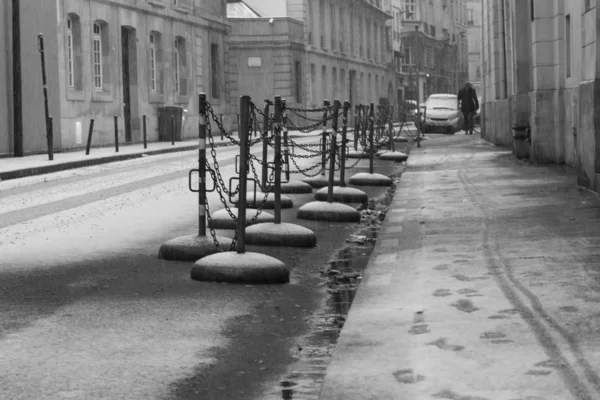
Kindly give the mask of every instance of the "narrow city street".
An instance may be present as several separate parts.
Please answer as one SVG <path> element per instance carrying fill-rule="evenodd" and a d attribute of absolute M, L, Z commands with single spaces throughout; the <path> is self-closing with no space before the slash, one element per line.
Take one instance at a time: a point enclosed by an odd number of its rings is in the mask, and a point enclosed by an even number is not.
<path fill-rule="evenodd" d="M 340 328 L 334 320 L 338 312 L 330 309 L 330 301 L 320 272 L 345 244 L 347 238 L 361 229 L 360 225 L 297 220 L 296 209 L 313 198 L 314 194 L 292 195 L 295 208 L 282 210 L 283 221 L 301 224 L 318 233 L 316 249 L 288 248 L 259 249 L 285 262 L 292 271 L 290 285 L 232 285 L 197 282 L 190 279 L 191 263 L 158 260 L 158 247 L 168 239 L 197 232 L 197 195 L 188 191 L 188 170 L 197 167 L 197 151 L 156 156 L 0 182 L 0 398 L 13 400 L 50 399 L 264 399 L 267 394 L 282 397 L 281 380 L 291 372 L 287 368 L 300 359 L 302 347 L 311 352 L 311 345 L 302 341 L 318 325 L 323 334 L 312 346 L 315 350 L 331 344 Z M 226 182 L 233 175 L 236 146 L 218 148 L 218 159 Z M 398 167 L 381 162 L 377 171 L 390 175 L 399 172 Z M 385 188 L 365 189 L 374 201 L 385 197 Z M 209 195 L 211 210 L 223 208 L 214 192 Z M 370 245 L 360 250 L 362 267 L 367 263 Z M 352 171 L 364 171 L 369 161 L 363 160 Z M 314 159 L 300 159 L 299 167 L 313 165 Z M 311 379 L 312 393 L 318 394 L 317 378 Z M 316 142 L 315 136 L 297 140 L 302 143 Z M 232 237 L 232 231 L 216 231 L 220 235 Z"/>

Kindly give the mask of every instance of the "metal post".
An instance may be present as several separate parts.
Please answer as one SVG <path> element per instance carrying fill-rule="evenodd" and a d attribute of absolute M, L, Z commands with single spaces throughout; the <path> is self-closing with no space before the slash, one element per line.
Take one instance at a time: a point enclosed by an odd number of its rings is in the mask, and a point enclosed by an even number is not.
<path fill-rule="evenodd" d="M 118 152 L 119 152 L 119 148 L 118 131 L 118 117 L 116 114 L 114 117 L 114 131 L 115 147 L 115 151 Z"/>
<path fill-rule="evenodd" d="M 354 109 L 354 150 L 356 151 L 358 148 L 358 141 L 360 133 L 360 120 L 359 122 L 360 115 L 359 111 L 360 111 L 359 105 L 356 105 Z"/>
<path fill-rule="evenodd" d="M 172 145 L 174 145 L 175 129 L 175 118 L 172 114 L 171 117 L 171 139 Z"/>
<path fill-rule="evenodd" d="M 47 148 L 48 152 L 49 160 L 53 160 L 53 129 L 52 118 L 50 117 L 49 110 L 48 98 L 47 81 L 45 59 L 44 43 L 43 34 L 40 33 L 38 36 L 38 49 L 40 53 L 41 59 L 42 78 L 43 88 L 44 104 L 45 116 L 46 128 Z M 18 21 L 15 23 L 19 23 Z"/>
<path fill-rule="evenodd" d="M 22 89 L 21 54 L 21 28 L 20 5 L 20 0 L 12 0 L 12 48 L 13 102 L 13 151 L 15 157 L 24 157 L 23 122 Z"/>
<path fill-rule="evenodd" d="M 263 111 L 263 136 L 262 159 L 262 184 L 263 190 L 266 190 L 268 181 L 268 149 L 269 115 L 269 109 L 272 102 L 269 100 L 265 100 L 265 105 Z"/>
<path fill-rule="evenodd" d="M 280 96 L 275 96 L 274 123 L 275 121 L 274 130 L 274 143 L 275 147 L 274 152 L 274 161 L 275 165 L 274 178 L 275 179 L 273 191 L 274 191 L 274 224 L 281 224 L 281 167 L 282 169 L 281 160 L 281 133 L 282 111 L 282 100 Z"/>
<path fill-rule="evenodd" d="M 391 152 L 395 150 L 395 146 L 393 138 L 394 138 L 393 133 L 393 106 L 389 106 L 388 112 L 388 116 L 387 123 L 388 121 L 389 136 L 388 134 L 389 139 L 388 148 Z"/>
<path fill-rule="evenodd" d="M 245 242 L 246 238 L 245 234 L 246 222 L 247 184 L 248 160 L 248 154 L 249 150 L 248 141 L 250 129 L 249 125 L 250 119 L 250 97 L 246 95 L 240 97 L 239 131 L 240 147 L 239 185 L 238 220 L 237 251 L 240 254 L 245 253 Z"/>
<path fill-rule="evenodd" d="M 88 136 L 86 148 L 86 155 L 89 155 L 92 141 L 93 129 L 95 120 L 91 118 L 90 122 Z"/>
<path fill-rule="evenodd" d="M 287 167 L 285 173 L 286 179 L 289 183 L 290 178 L 289 161 L 288 136 L 288 130 L 287 126 L 288 124 L 287 113 L 285 107 L 285 100 L 282 100 L 283 106 L 282 114 L 283 130 L 283 148 L 284 162 Z"/>
<path fill-rule="evenodd" d="M 417 132 L 417 147 L 420 147 L 421 137 L 421 127 L 420 104 L 420 86 L 419 82 L 420 78 L 421 60 L 421 53 L 419 43 L 419 29 L 418 24 L 415 28 L 415 40 L 416 60 L 415 64 L 417 68 L 416 79 L 416 86 L 417 116 L 417 120 L 415 124 Z"/>
<path fill-rule="evenodd" d="M 351 106 L 349 102 L 345 100 L 343 109 L 342 130 L 341 146 L 340 167 L 340 178 L 341 186 L 344 187 L 346 186 L 345 181 L 345 165 L 346 161 L 347 137 L 348 115 L 349 110 Z"/>
<path fill-rule="evenodd" d="M 147 118 L 145 114 L 143 117 L 143 139 L 144 149 L 148 148 L 147 147 Z"/>
<path fill-rule="evenodd" d="M 327 120 L 328 116 L 327 109 L 325 109 L 323 117 L 323 121 L 322 142 L 322 165 L 321 176 L 325 176 L 327 148 Z M 324 100 L 324 108 L 327 108 L 330 104 L 328 100 Z"/>
<path fill-rule="evenodd" d="M 206 144 L 207 122 L 206 93 L 199 93 L 199 157 L 198 161 L 199 179 L 198 204 L 199 216 L 199 223 L 198 236 L 202 237 L 206 236 L 206 182 L 205 184 L 206 176 Z"/>
<path fill-rule="evenodd" d="M 374 173 L 374 131 L 375 119 L 374 121 L 375 115 L 375 106 L 373 102 L 370 104 L 369 121 L 369 144 L 370 148 L 369 161 L 369 173 L 372 174 Z"/>
<path fill-rule="evenodd" d="M 336 154 L 338 121 L 339 115 L 340 101 L 336 99 L 334 103 L 332 119 L 332 127 L 330 151 L 330 164 L 328 186 L 328 190 L 327 201 L 332 204 L 333 201 L 333 189 L 335 177 L 335 156 Z"/>

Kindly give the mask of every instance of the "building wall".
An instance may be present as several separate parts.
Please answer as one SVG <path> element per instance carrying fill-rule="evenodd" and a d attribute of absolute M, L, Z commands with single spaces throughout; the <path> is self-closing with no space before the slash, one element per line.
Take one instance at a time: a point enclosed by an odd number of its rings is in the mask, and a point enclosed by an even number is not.
<path fill-rule="evenodd" d="M 54 119 L 54 144 L 57 149 L 61 147 L 60 128 L 61 111 L 59 105 L 57 38 L 56 26 L 57 2 L 42 2 L 31 0 L 20 0 L 20 33 L 21 49 L 20 53 L 22 82 L 21 83 L 21 107 L 23 114 L 23 149 L 25 154 L 44 152 L 47 148 L 42 74 L 40 53 L 38 49 L 38 34 L 44 34 L 45 59 L 48 88 L 48 101 L 50 114 Z M 0 8 L 0 32 L 2 36 L 0 47 L 1 54 L 9 55 L 0 61 L 0 90 L 2 94 L 0 100 L 0 155 L 14 155 L 13 94 L 12 57 L 12 11 L 11 2 L 3 2 Z"/>
<path fill-rule="evenodd" d="M 243 95 L 249 95 L 256 106 L 262 109 L 265 100 L 280 96 L 291 106 L 304 106 L 307 95 L 307 89 L 304 79 L 304 61 L 305 57 L 304 46 L 304 28 L 302 22 L 286 17 L 273 18 L 273 23 L 269 22 L 270 18 L 231 18 L 230 23 L 232 28 L 229 40 L 229 50 L 228 67 L 230 71 L 231 107 L 232 113 L 237 115 L 239 108 L 239 97 Z M 299 72 L 295 69 L 300 66 Z"/>
<path fill-rule="evenodd" d="M 10 57 L 3 57 L 0 61 L 0 155 L 12 154 L 13 150 L 12 134 L 13 130 L 13 111 L 12 107 L 13 99 L 11 65 L 12 65 L 12 48 L 11 44 L 12 40 L 12 12 L 8 2 L 0 2 L 0 54 L 11 55 Z"/>
<path fill-rule="evenodd" d="M 90 120 L 95 119 L 92 145 L 108 145 L 114 142 L 114 116 L 118 117 L 119 140 L 125 143 L 124 112 L 124 90 L 122 27 L 133 29 L 134 34 L 129 55 L 130 62 L 131 124 L 131 142 L 142 141 L 143 116 L 147 116 L 147 136 L 150 141 L 158 139 L 158 107 L 176 106 L 184 109 L 183 137 L 196 137 L 198 115 L 197 94 L 204 90 L 216 113 L 227 114 L 228 92 L 225 83 L 225 62 L 227 50 L 224 38 L 227 28 L 224 3 L 217 1 L 183 0 L 176 6 L 151 0 L 135 1 L 61 0 L 61 7 L 58 17 L 58 39 L 60 50 L 61 103 L 63 115 L 61 133 L 63 148 L 84 147 Z M 104 84 L 102 90 L 97 90 L 94 86 L 92 51 L 93 24 L 98 20 L 103 21 L 107 33 L 102 42 L 107 41 Z M 67 40 L 67 18 L 76 14 L 80 27 L 80 63 L 76 68 L 80 84 L 69 88 Z M 179 52 L 182 67 L 179 82 L 181 90 L 176 94 L 174 75 L 176 54 L 174 45 L 176 37 L 183 38 L 185 44 Z M 156 90 L 151 89 L 150 58 L 150 33 L 155 34 L 156 64 Z M 211 44 L 217 45 L 217 67 L 212 68 Z M 211 83 L 215 79 L 218 89 L 213 92 Z"/>
<path fill-rule="evenodd" d="M 482 73 L 481 44 L 481 4 L 482 4 L 481 0 L 468 0 L 467 5 L 468 47 L 468 78 L 479 95 L 482 95 L 481 79 Z"/>
<path fill-rule="evenodd" d="M 393 58 L 392 48 L 388 44 L 386 22 L 393 17 L 382 9 L 383 4 L 367 0 L 287 0 L 286 15 L 302 21 L 305 27 L 304 43 L 306 54 L 304 72 L 308 91 L 306 105 L 312 107 L 321 107 L 324 99 L 332 100 L 337 98 L 341 101 L 347 100 L 354 104 L 371 102 L 378 103 L 380 98 L 394 97 L 396 85 L 392 62 Z M 262 10 L 265 17 L 277 17 L 280 9 L 266 6 L 279 1 L 247 0 L 247 4 L 256 9 Z M 361 84 L 360 77 L 362 73 L 363 79 Z"/>

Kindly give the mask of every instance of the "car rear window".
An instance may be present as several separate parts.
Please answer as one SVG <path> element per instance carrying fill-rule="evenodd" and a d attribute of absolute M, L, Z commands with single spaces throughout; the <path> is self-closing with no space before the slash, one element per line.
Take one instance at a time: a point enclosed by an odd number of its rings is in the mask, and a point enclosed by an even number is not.
<path fill-rule="evenodd" d="M 457 99 L 454 97 L 442 97 L 438 98 L 430 98 L 427 103 L 427 108 L 433 108 L 431 109 L 440 108 L 448 108 L 454 110 L 458 109 L 457 108 Z"/>

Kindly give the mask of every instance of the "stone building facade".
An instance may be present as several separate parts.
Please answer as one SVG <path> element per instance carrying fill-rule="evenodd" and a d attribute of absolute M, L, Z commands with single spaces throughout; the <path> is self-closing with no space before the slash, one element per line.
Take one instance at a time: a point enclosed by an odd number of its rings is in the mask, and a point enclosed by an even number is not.
<path fill-rule="evenodd" d="M 482 92 L 482 84 L 481 86 L 482 74 L 481 43 L 482 41 L 481 10 L 482 0 L 467 0 L 467 33 L 468 37 L 467 41 L 468 45 L 468 79 L 476 90 L 479 96 Z"/>
<path fill-rule="evenodd" d="M 518 0 L 484 0 L 482 11 L 483 19 L 484 101 L 484 137 L 497 144 L 512 145 L 512 126 L 530 126 L 530 138 L 529 155 L 533 161 L 539 163 L 564 163 L 576 168 L 580 184 L 598 191 L 600 186 L 600 117 L 596 110 L 600 102 L 599 90 L 600 74 L 600 53 L 597 49 L 599 29 L 596 1 L 534 0 L 526 3 Z"/>
<path fill-rule="evenodd" d="M 324 99 L 348 100 L 353 104 L 386 101 L 393 103 L 396 94 L 391 43 L 387 21 L 392 18 L 391 14 L 385 11 L 382 0 L 244 0 L 248 5 L 263 17 L 288 17 L 302 22 L 304 29 L 303 44 L 305 56 L 300 67 L 302 78 L 302 84 L 307 90 L 305 98 L 299 98 L 306 107 L 321 107 Z"/>
<path fill-rule="evenodd" d="M 279 95 L 291 106 L 306 106 L 308 92 L 304 75 L 304 66 L 306 54 L 304 43 L 304 26 L 301 21 L 288 17 L 264 17 L 244 2 L 229 0 L 228 5 L 228 17 L 231 30 L 228 37 L 227 86 L 230 91 L 230 109 L 237 113 L 239 106 L 239 96 L 249 95 L 257 106 L 262 108 L 264 99 L 273 100 L 274 95 Z"/>
<path fill-rule="evenodd" d="M 18 1 L 0 1 L 0 54 L 4 55 L 0 59 L 0 156 L 21 155 L 43 152 L 46 148 L 46 132 L 41 64 L 38 48 L 38 34 L 43 33 L 44 39 L 47 80 L 49 84 L 49 111 L 54 120 L 55 133 L 60 124 L 61 114 L 57 82 L 59 77 L 57 47 L 57 29 L 56 25 L 57 5 L 56 1 L 20 0 Z M 55 140 L 60 147 L 60 136 Z"/>
<path fill-rule="evenodd" d="M 142 120 L 146 115 L 148 140 L 158 140 L 158 107 L 173 106 L 184 109 L 183 137 L 197 136 L 197 121 L 198 115 L 197 94 L 204 91 L 216 112 L 226 113 L 228 102 L 223 63 L 226 58 L 226 42 L 227 24 L 225 3 L 220 0 L 109 0 L 60 0 L 58 23 L 60 97 L 62 116 L 60 129 L 63 148 L 82 146 L 82 130 L 86 132 L 91 117 L 95 120 L 93 143 L 100 145 L 112 143 L 114 135 L 114 116 L 118 117 L 120 142 L 140 142 L 142 138 Z"/>
<path fill-rule="evenodd" d="M 455 93 L 468 77 L 467 17 L 467 6 L 465 0 L 443 0 L 439 1 L 423 0 L 391 0 L 393 9 L 393 27 L 394 54 L 398 85 L 401 92 L 398 96 L 408 100 L 425 101 L 429 94 L 438 93 Z M 419 98 L 415 98 L 418 84 Z"/>
<path fill-rule="evenodd" d="M 46 148 L 40 66 L 36 37 L 38 31 L 43 31 L 45 38 L 50 113 L 54 119 L 54 143 L 57 151 L 85 146 L 90 120 L 95 119 L 92 145 L 108 145 L 114 143 L 114 116 L 117 116 L 119 141 L 125 143 L 142 142 L 142 120 L 146 116 L 148 141 L 159 139 L 158 113 L 159 107 L 174 106 L 184 109 L 183 137 L 195 137 L 197 133 L 198 110 L 197 94 L 204 91 L 216 112 L 228 115 L 229 93 L 226 86 L 224 62 L 227 58 L 226 37 L 229 28 L 226 17 L 226 3 L 221 0 L 60 0 L 54 1 L 20 0 L 22 24 L 33 25 L 37 29 L 22 29 L 21 67 L 24 111 L 27 115 L 23 120 L 26 151 L 41 152 Z M 1 128 L 0 133 L 0 153 L 11 153 L 12 130 Z M 3 5 L 0 31 L 6 32 L 7 5 Z M 6 69 L 3 60 L 0 64 L 0 85 L 5 84 Z M 6 46 L 8 41 L 4 41 L 0 46 Z M 0 118 L 2 125 L 7 119 Z"/>

